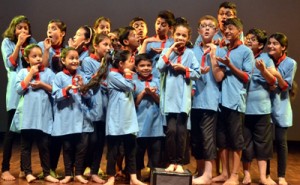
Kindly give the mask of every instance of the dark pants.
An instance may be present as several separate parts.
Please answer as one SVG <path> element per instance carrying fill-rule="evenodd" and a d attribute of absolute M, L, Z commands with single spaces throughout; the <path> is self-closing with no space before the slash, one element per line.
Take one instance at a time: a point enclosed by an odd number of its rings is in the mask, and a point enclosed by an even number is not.
<path fill-rule="evenodd" d="M 91 174 L 98 174 L 98 171 L 99 169 L 102 156 L 105 143 L 105 122 L 99 121 L 98 122 L 94 122 L 94 132 L 90 135 L 89 140 L 88 149 L 86 157 L 86 167 L 91 167 Z"/>
<path fill-rule="evenodd" d="M 82 175 L 84 171 L 85 166 L 84 164 L 87 150 L 89 135 L 89 133 L 79 133 L 77 134 L 70 134 L 62 137 L 63 145 L 63 154 L 65 170 L 65 176 L 71 176 L 73 171 L 73 167 L 75 167 L 75 175 Z"/>
<path fill-rule="evenodd" d="M 187 130 L 187 123 L 188 115 L 185 113 L 169 113 L 166 117 L 167 121 L 166 142 L 167 153 L 168 159 L 171 164 L 183 164 L 183 161 L 185 153 L 186 146 Z"/>
<path fill-rule="evenodd" d="M 272 128 L 270 121 L 271 118 L 269 113 L 265 115 L 246 115 L 245 117 L 244 132 L 245 148 L 243 150 L 242 157 L 242 161 L 245 162 L 250 162 L 255 158 L 258 160 L 269 160 L 272 158 L 273 150 Z"/>
<path fill-rule="evenodd" d="M 49 135 L 39 130 L 27 129 L 23 129 L 25 130 L 21 130 L 21 158 L 22 164 L 25 174 L 25 175 L 32 174 L 31 163 L 31 154 L 32 146 L 33 142 L 36 142 L 39 153 L 40 160 L 43 171 L 45 177 L 49 175 L 50 173 L 50 166 L 49 147 L 48 149 L 49 143 Z"/>
<path fill-rule="evenodd" d="M 50 158 L 50 168 L 54 171 L 56 170 L 58 163 L 61 151 L 62 145 L 62 137 L 58 136 L 50 136 L 49 141 Z"/>
<path fill-rule="evenodd" d="M 136 174 L 136 136 L 132 134 L 126 134 L 128 135 L 108 136 L 107 137 L 108 152 L 107 155 L 107 173 L 109 176 L 113 176 L 117 173 L 115 168 L 117 160 L 119 147 L 122 141 L 123 143 L 124 141 L 125 159 L 126 167 L 126 171 L 130 174 Z"/>
<path fill-rule="evenodd" d="M 14 141 L 20 134 L 10 131 L 10 128 L 12 120 L 14 116 L 16 110 L 14 109 L 11 110 L 7 112 L 8 118 L 7 123 L 7 127 L 4 140 L 3 147 L 3 151 L 2 168 L 1 172 L 9 171 L 10 169 L 10 161 L 12 153 L 12 148 Z M 21 167 L 21 171 L 23 171 L 23 169 L 21 164 L 20 162 Z"/>
<path fill-rule="evenodd" d="M 216 131 L 217 117 L 217 113 L 216 111 L 200 109 L 192 109 L 191 114 L 191 138 L 192 152 L 197 161 L 202 159 L 207 160 L 212 160 L 216 158 Z"/>
<path fill-rule="evenodd" d="M 140 137 L 142 138 L 137 138 L 137 146 L 136 161 L 137 170 L 141 170 L 145 167 L 144 164 L 144 156 L 147 149 L 148 159 L 148 163 L 150 168 L 153 169 L 159 167 L 160 163 L 161 150 L 162 138 L 163 137 Z"/>

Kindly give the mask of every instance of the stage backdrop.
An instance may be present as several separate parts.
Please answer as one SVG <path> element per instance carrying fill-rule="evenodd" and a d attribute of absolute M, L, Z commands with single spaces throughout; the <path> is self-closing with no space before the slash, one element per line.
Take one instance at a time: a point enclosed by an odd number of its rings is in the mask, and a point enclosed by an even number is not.
<path fill-rule="evenodd" d="M 74 35 L 78 27 L 86 24 L 91 26 L 98 17 L 103 16 L 110 18 L 112 23 L 112 29 L 127 25 L 132 18 L 138 16 L 142 17 L 147 21 L 150 36 L 154 34 L 154 23 L 157 13 L 161 10 L 167 9 L 173 11 L 176 17 L 182 16 L 186 18 L 193 29 L 192 36 L 192 41 L 194 41 L 197 35 L 196 27 L 198 19 L 202 16 L 208 14 L 216 16 L 219 4 L 224 1 L 218 0 L 140 0 L 56 0 L 48 1 L 34 0 L 0 0 L 0 33 L 2 34 L 12 18 L 16 15 L 24 14 L 30 19 L 32 26 L 32 31 L 34 38 L 38 41 L 44 40 L 46 36 L 47 25 L 49 20 L 56 18 L 63 20 L 67 25 L 67 33 L 66 40 Z M 270 34 L 276 32 L 283 32 L 288 36 L 289 42 L 288 55 L 295 59 L 296 61 L 300 62 L 299 47 L 300 40 L 299 33 L 300 28 L 299 19 L 300 1 L 290 0 L 258 0 L 240 1 L 234 0 L 238 8 L 238 17 L 242 19 L 244 23 L 244 32 L 254 27 L 264 29 Z M 2 72 L 0 74 L 0 131 L 4 130 L 6 126 L 5 94 L 7 78 L 1 55 L 0 67 Z M 289 140 L 300 140 L 300 124 L 298 123 L 300 119 L 300 114 L 298 114 L 300 97 L 299 96 L 293 104 L 294 116 L 294 126 L 289 131 L 288 136 Z M 300 70 L 296 75 L 296 80 L 299 84 Z"/>

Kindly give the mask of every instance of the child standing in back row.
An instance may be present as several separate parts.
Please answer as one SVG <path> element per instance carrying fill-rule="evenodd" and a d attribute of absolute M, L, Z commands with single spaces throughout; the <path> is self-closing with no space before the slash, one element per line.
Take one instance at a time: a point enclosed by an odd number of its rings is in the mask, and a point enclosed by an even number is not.
<path fill-rule="evenodd" d="M 173 171 L 183 173 L 183 160 L 186 146 L 187 130 L 187 120 L 191 109 L 192 81 L 200 78 L 200 71 L 199 64 L 192 50 L 186 47 L 186 45 L 191 35 L 191 30 L 187 23 L 181 23 L 174 26 L 173 39 L 174 37 L 174 44 L 169 48 L 164 49 L 161 54 L 157 64 L 157 67 L 161 73 L 160 86 L 160 106 L 162 113 L 166 115 L 167 125 L 166 138 L 167 154 L 170 165 L 166 169 L 166 171 Z"/>

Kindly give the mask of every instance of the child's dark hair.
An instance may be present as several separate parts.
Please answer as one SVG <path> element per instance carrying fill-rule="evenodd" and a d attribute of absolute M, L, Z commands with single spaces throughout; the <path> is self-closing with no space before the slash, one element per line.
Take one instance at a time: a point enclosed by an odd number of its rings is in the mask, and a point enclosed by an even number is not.
<path fill-rule="evenodd" d="M 160 11 L 157 16 L 157 18 L 160 18 L 165 19 L 165 20 L 168 24 L 170 27 L 174 25 L 175 23 L 175 17 L 173 13 L 171 11 L 167 10 L 162 10 L 164 11 Z"/>
<path fill-rule="evenodd" d="M 85 31 L 84 35 L 86 39 L 89 39 L 90 41 L 87 45 L 90 45 L 91 41 L 92 42 L 94 33 L 93 29 L 89 26 L 88 25 L 84 25 L 84 26 L 79 27 L 85 30 Z"/>
<path fill-rule="evenodd" d="M 80 90 L 83 94 L 87 93 L 89 89 L 99 88 L 98 87 L 100 86 L 102 79 L 103 79 L 107 76 L 108 70 L 108 65 L 110 62 L 111 58 L 109 54 L 106 54 L 103 61 L 102 62 L 100 67 L 97 71 L 97 72 L 91 79 L 87 84 L 80 86 Z"/>
<path fill-rule="evenodd" d="M 255 28 L 250 29 L 247 33 L 246 36 L 250 34 L 254 35 L 257 39 L 259 43 L 263 44 L 263 48 L 260 50 L 262 50 L 267 42 L 267 32 L 264 30 L 259 29 Z"/>
<path fill-rule="evenodd" d="M 111 27 L 111 22 L 109 18 L 102 16 L 100 17 L 95 21 L 93 27 L 95 31 L 99 25 L 99 24 L 101 21 L 105 21 L 109 23 Z"/>
<path fill-rule="evenodd" d="M 135 66 L 136 66 L 142 61 L 147 61 L 151 63 L 152 65 L 152 60 L 150 59 L 146 53 L 142 53 L 144 54 L 139 54 L 135 56 Z"/>
<path fill-rule="evenodd" d="M 277 32 L 273 34 L 269 37 L 270 38 L 268 39 L 273 38 L 279 42 L 282 47 L 285 47 L 285 51 L 283 51 L 287 54 L 288 43 L 288 39 L 286 35 L 282 33 L 278 32 Z"/>
<path fill-rule="evenodd" d="M 237 13 L 237 7 L 235 3 L 231 2 L 224 2 L 220 4 L 218 11 L 222 8 L 231 9 L 236 17 Z"/>
<path fill-rule="evenodd" d="M 128 39 L 128 37 L 130 33 L 130 31 L 134 31 L 135 29 L 131 26 L 126 26 L 128 27 L 124 27 L 120 29 L 119 37 L 119 41 L 123 46 L 127 46 L 124 44 L 124 40 Z"/>
<path fill-rule="evenodd" d="M 25 47 L 23 56 L 26 57 L 28 57 L 30 53 L 30 51 L 34 48 L 38 48 L 42 51 L 41 47 L 37 44 L 30 44 Z"/>
<path fill-rule="evenodd" d="M 95 34 L 92 41 L 93 45 L 97 45 L 105 39 L 107 39 L 105 38 L 109 39 L 111 38 L 107 35 L 103 33 L 99 33 L 101 34 Z M 91 47 L 89 50 L 90 53 L 94 53 L 95 51 L 94 47 Z"/>
<path fill-rule="evenodd" d="M 241 19 L 237 18 L 231 18 L 227 19 L 224 23 L 224 25 L 225 27 L 229 25 L 233 25 L 239 29 L 239 30 L 243 30 L 243 23 Z"/>
<path fill-rule="evenodd" d="M 126 50 L 120 50 L 116 51 L 112 57 L 112 66 L 115 68 L 119 68 L 119 63 L 121 62 L 125 62 L 131 54 L 130 51 Z"/>
<path fill-rule="evenodd" d="M 141 21 L 145 23 L 147 22 L 141 17 L 135 17 L 130 21 L 129 26 L 133 26 L 134 23 L 138 21 Z"/>
<path fill-rule="evenodd" d="M 53 19 L 49 21 L 48 25 L 52 23 L 55 23 L 60 30 L 61 31 L 66 33 L 67 29 L 67 28 L 66 24 L 62 21 L 58 19 Z M 65 34 L 62 41 L 61 46 L 63 46 L 63 42 L 64 44 L 66 34 Z"/>
<path fill-rule="evenodd" d="M 176 22 L 173 28 L 173 34 L 175 33 L 176 29 L 180 26 L 182 26 L 188 29 L 188 41 L 186 43 L 186 47 L 190 48 L 194 47 L 193 46 L 192 42 L 190 42 L 191 33 L 192 31 L 190 26 L 189 25 L 187 20 L 185 19 L 187 18 L 182 17 L 178 17 L 177 19 L 176 17 Z"/>
<path fill-rule="evenodd" d="M 69 52 L 70 51 L 76 51 L 76 52 L 78 51 L 74 48 L 72 47 L 68 47 L 63 49 L 62 50 L 60 54 L 60 58 L 63 59 L 65 59 Z"/>
<path fill-rule="evenodd" d="M 18 38 L 17 38 L 15 34 L 16 28 L 17 25 L 21 23 L 25 23 L 27 24 L 29 29 L 28 32 L 29 30 L 29 35 L 31 35 L 31 26 L 29 21 L 27 17 L 23 15 L 17 15 L 19 16 L 15 16 L 11 21 L 10 24 L 3 34 L 3 38 L 7 37 L 8 38 L 12 41 L 12 42 L 17 43 Z M 28 43 L 31 37 L 28 37 L 27 40 Z"/>

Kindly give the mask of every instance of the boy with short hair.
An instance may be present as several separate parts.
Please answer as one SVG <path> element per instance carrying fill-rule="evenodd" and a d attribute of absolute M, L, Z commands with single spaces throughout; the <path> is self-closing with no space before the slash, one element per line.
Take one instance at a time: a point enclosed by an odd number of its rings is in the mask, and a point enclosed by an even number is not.
<path fill-rule="evenodd" d="M 219 83 L 222 79 L 215 79 L 212 70 L 207 73 L 202 75 L 200 79 L 195 82 L 195 93 L 193 97 L 191 116 L 191 139 L 193 154 L 197 161 L 198 174 L 198 178 L 193 179 L 193 184 L 211 184 L 212 176 L 212 164 L 217 155 L 216 148 L 216 139 L 215 139 L 219 99 L 220 94 L 219 87 L 220 89 Z M 198 23 L 198 32 L 201 37 L 202 41 L 199 45 L 194 46 L 193 51 L 202 68 L 208 67 L 212 69 L 212 65 L 217 65 L 216 56 L 224 57 L 226 53 L 225 50 L 213 44 L 213 38 L 218 29 L 218 21 L 212 16 L 206 15 L 201 17 Z M 201 162 L 203 163 L 204 160 L 204 174 L 201 173 Z"/>
<path fill-rule="evenodd" d="M 224 185 L 239 184 L 239 177 L 238 175 L 242 150 L 244 146 L 243 129 L 244 115 L 246 108 L 247 87 L 250 80 L 255 62 L 253 52 L 240 41 L 240 35 L 243 30 L 243 25 L 241 20 L 237 18 L 231 18 L 224 21 L 225 31 L 225 36 L 229 43 L 226 48 L 227 53 L 225 58 L 216 57 L 222 64 L 212 66 L 214 74 L 217 78 L 223 79 L 222 83 L 220 113 L 220 118 L 217 127 L 217 145 L 220 150 L 222 166 L 223 169 L 221 174 L 213 179 L 213 181 L 225 181 Z M 233 151 L 233 165 L 230 175 L 229 167 L 228 154 L 229 150 Z"/>

